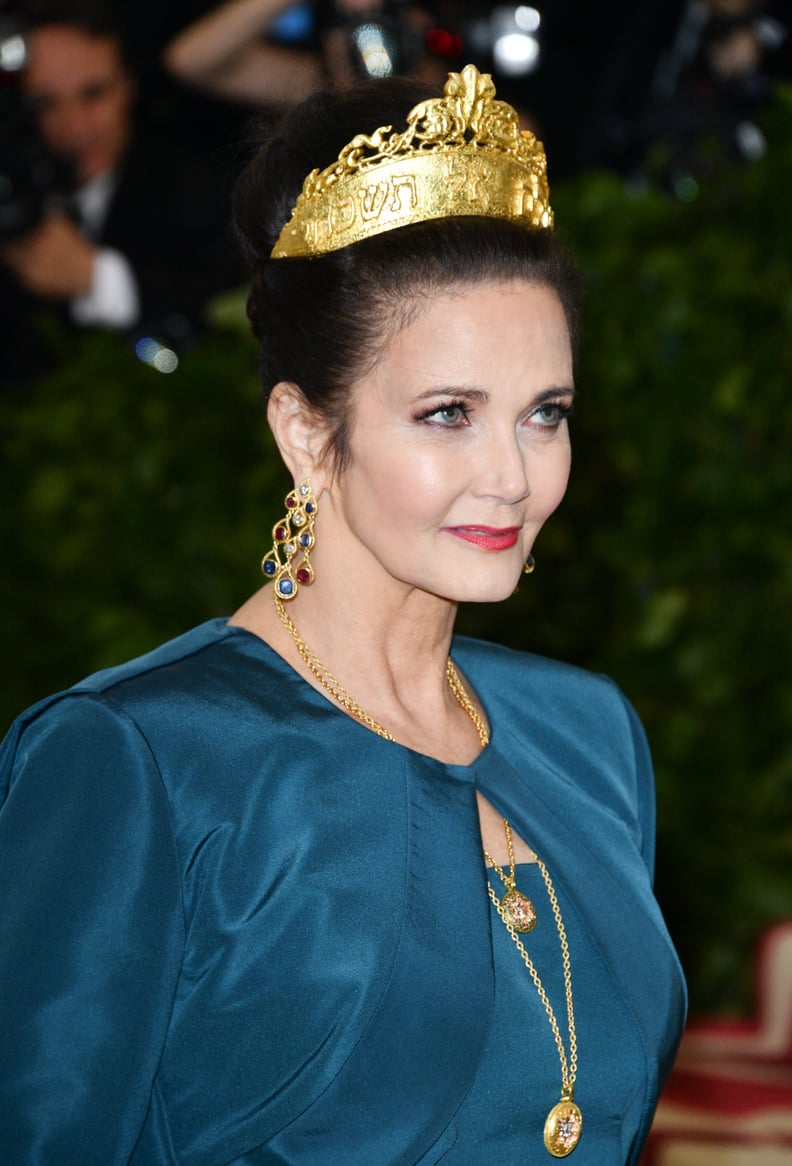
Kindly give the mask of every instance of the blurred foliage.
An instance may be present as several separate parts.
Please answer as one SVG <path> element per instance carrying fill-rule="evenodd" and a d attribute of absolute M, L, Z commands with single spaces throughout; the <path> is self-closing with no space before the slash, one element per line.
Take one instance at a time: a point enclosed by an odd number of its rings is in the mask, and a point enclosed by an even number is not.
<path fill-rule="evenodd" d="M 761 163 L 722 173 L 686 205 L 655 192 L 630 193 L 613 176 L 588 175 L 553 193 L 557 213 L 590 286 L 585 318 L 573 479 L 565 504 L 538 541 L 536 572 L 508 604 L 466 609 L 459 629 L 609 672 L 629 693 L 647 726 L 657 765 L 659 808 L 658 891 L 689 976 L 695 1012 L 750 1010 L 750 950 L 765 925 L 792 910 L 792 680 L 792 515 L 792 346 L 792 215 L 792 98 L 783 93 L 767 130 L 771 148 Z M 255 379 L 256 351 L 240 325 L 240 300 L 230 299 L 220 311 L 221 327 L 170 376 L 145 366 L 112 337 L 84 337 L 57 374 L 8 398 L 0 406 L 3 564 L 0 576 L 0 633 L 5 661 L 0 701 L 3 721 L 33 700 L 91 670 L 136 654 L 212 615 L 231 612 L 259 583 L 258 565 L 287 482 L 266 428 Z"/>
<path fill-rule="evenodd" d="M 167 376 L 138 361 L 131 351 L 111 336 L 83 335 L 72 358 L 53 376 L 4 403 L 0 417 L 4 568 L 0 574 L 0 637 L 8 663 L 0 693 L 0 711 L 5 719 L 30 701 L 86 672 L 140 652 L 208 617 L 235 608 L 257 584 L 255 568 L 273 521 L 271 498 L 285 491 L 287 476 L 268 433 L 255 375 L 256 353 L 252 338 L 231 332 L 217 334 L 184 358 L 176 372 Z"/>

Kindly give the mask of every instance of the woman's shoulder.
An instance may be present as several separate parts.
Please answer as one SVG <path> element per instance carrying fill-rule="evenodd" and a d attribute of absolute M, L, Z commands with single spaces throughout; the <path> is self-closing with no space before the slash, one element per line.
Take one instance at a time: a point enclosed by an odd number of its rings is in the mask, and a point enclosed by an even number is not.
<path fill-rule="evenodd" d="M 223 650 L 233 631 L 224 619 L 216 618 L 204 622 L 142 654 L 122 663 L 114 665 L 90 674 L 66 691 L 73 694 L 89 692 L 96 693 L 108 693 L 130 683 L 144 684 L 155 677 L 164 675 L 167 679 L 175 680 L 177 676 L 192 673 L 199 677 L 207 663 L 207 656 Z"/>
<path fill-rule="evenodd" d="M 90 738 L 96 742 L 125 732 L 130 737 L 137 735 L 144 744 L 189 737 L 201 728 L 206 738 L 228 732 L 227 717 L 239 714 L 246 692 L 257 705 L 251 716 L 259 715 L 283 686 L 275 654 L 260 640 L 219 618 L 208 621 L 134 659 L 93 673 L 67 689 L 44 698 L 20 714 L 6 736 L 2 754 L 15 753 L 23 740 L 30 743 L 40 738 L 55 741 L 61 737 Z"/>
<path fill-rule="evenodd" d="M 23 719 L 30 719 L 65 698 L 87 695 L 104 696 L 123 705 L 149 690 L 176 695 L 193 691 L 198 697 L 205 688 L 218 687 L 233 675 L 241 660 L 252 659 L 258 669 L 267 670 L 267 664 L 277 663 L 276 657 L 264 642 L 240 628 L 229 624 L 223 617 L 206 621 L 145 653 L 119 664 L 110 666 L 90 674 L 68 688 L 43 699 L 21 714 Z"/>
<path fill-rule="evenodd" d="M 603 802 L 619 806 L 622 812 L 633 812 L 624 808 L 651 799 L 653 786 L 651 759 L 644 729 L 633 706 L 612 679 L 563 662 L 485 642 L 461 638 L 454 644 L 454 655 L 485 706 L 490 721 L 519 756 L 531 756 L 550 771 L 564 773 L 593 792 Z"/>
<path fill-rule="evenodd" d="M 471 682 L 496 689 L 502 694 L 523 702 L 529 697 L 532 703 L 555 708 L 571 707 L 580 710 L 582 705 L 591 710 L 595 716 L 607 712 L 620 718 L 633 709 L 616 683 L 608 676 L 590 671 L 573 664 L 532 653 L 513 649 L 504 645 L 463 636 L 454 638 L 453 654 L 464 670 L 469 670 Z"/>

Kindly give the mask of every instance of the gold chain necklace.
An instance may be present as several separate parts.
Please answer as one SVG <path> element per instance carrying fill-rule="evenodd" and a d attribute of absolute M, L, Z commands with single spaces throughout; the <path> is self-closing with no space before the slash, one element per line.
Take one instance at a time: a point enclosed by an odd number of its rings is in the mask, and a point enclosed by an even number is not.
<path fill-rule="evenodd" d="M 277 594 L 273 591 L 273 601 L 280 619 L 289 634 L 292 638 L 305 665 L 328 693 L 348 712 L 377 734 L 390 741 L 396 741 L 391 733 L 363 709 L 305 643 L 287 612 L 283 602 Z M 451 692 L 472 721 L 478 733 L 482 748 L 489 743 L 489 734 L 485 724 L 469 698 L 450 656 L 446 665 L 446 677 Z"/>
<path fill-rule="evenodd" d="M 498 899 L 488 880 L 488 893 L 526 965 L 548 1016 L 559 1055 L 562 1073 L 562 1098 L 549 1112 L 544 1129 L 544 1144 L 553 1157 L 566 1157 L 578 1143 L 582 1127 L 582 1114 L 573 1099 L 577 1067 L 577 1047 L 572 994 L 570 958 L 564 923 L 554 888 L 546 867 L 537 856 L 537 863 L 543 876 L 556 922 L 562 954 L 569 1035 L 569 1056 L 568 1060 L 554 1012 L 540 978 L 517 932 L 530 931 L 535 926 L 536 913 L 531 901 L 517 890 L 515 883 L 515 861 L 510 823 L 504 818 L 511 872 L 508 877 L 485 850 L 485 859 L 498 873 L 507 888 L 503 898 Z M 390 741 L 395 741 L 393 735 L 363 709 L 305 643 L 276 592 L 273 592 L 273 601 L 280 620 L 293 640 L 304 663 L 321 685 L 343 708 L 375 733 Z M 490 741 L 487 727 L 473 704 L 450 657 L 446 666 L 446 676 L 451 692 L 475 725 L 483 748 Z"/>
<path fill-rule="evenodd" d="M 569 1055 L 568 1059 L 555 1014 L 539 975 L 517 931 L 530 931 L 535 925 L 536 917 L 532 902 L 526 899 L 534 918 L 529 926 L 518 927 L 513 920 L 515 909 L 509 896 L 525 897 L 515 888 L 514 877 L 515 866 L 510 824 L 504 817 L 510 864 L 510 876 L 505 876 L 503 871 L 485 850 L 485 858 L 496 871 L 506 887 L 506 892 L 500 900 L 488 880 L 487 885 L 489 896 L 516 946 L 534 983 L 550 1023 L 560 1060 L 562 1075 L 561 1099 L 550 1110 L 544 1125 L 544 1144 L 551 1155 L 558 1158 L 565 1157 L 573 1151 L 580 1139 L 582 1128 L 582 1114 L 574 1099 L 574 1087 L 577 1070 L 577 1046 L 572 989 L 570 957 L 564 922 L 552 880 L 545 864 L 536 855 L 536 861 L 542 875 L 555 919 L 562 955 L 569 1038 Z"/>

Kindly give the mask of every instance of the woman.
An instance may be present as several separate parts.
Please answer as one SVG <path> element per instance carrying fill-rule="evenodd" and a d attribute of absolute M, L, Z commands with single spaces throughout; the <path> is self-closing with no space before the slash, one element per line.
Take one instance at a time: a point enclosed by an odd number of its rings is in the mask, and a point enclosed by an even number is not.
<path fill-rule="evenodd" d="M 424 100 L 406 83 L 309 100 L 252 161 L 237 192 L 238 227 L 255 274 L 249 308 L 260 341 L 269 420 L 294 485 L 262 565 L 269 583 L 229 620 L 214 620 L 144 658 L 97 675 L 26 714 L 7 739 L 2 762 L 9 790 L 0 822 L 4 904 L 1 1141 L 11 1162 L 45 1164 L 313 1164 L 501 1166 L 567 1156 L 598 1166 L 637 1162 L 683 1020 L 684 983 L 651 890 L 653 811 L 649 754 L 636 716 L 612 683 L 568 666 L 451 636 L 458 602 L 507 600 L 531 559 L 535 535 L 563 497 L 569 466 L 574 278 L 553 239 L 542 148 L 472 66 L 450 76 L 443 99 Z"/>

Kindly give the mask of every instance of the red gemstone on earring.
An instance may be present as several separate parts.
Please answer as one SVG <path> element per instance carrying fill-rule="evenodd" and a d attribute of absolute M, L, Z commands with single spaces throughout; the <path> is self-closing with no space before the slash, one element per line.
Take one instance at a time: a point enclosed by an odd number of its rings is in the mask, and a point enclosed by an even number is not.
<path fill-rule="evenodd" d="M 287 508 L 294 508 L 297 504 L 297 500 L 290 496 L 286 500 L 286 504 Z"/>
<path fill-rule="evenodd" d="M 299 568 L 296 573 L 296 578 L 299 583 L 304 584 L 308 584 L 311 578 L 310 573 L 307 569 L 303 568 Z"/>
<path fill-rule="evenodd" d="M 285 527 L 281 526 L 278 526 L 275 531 L 275 537 L 278 541 L 286 539 L 288 533 Z"/>

